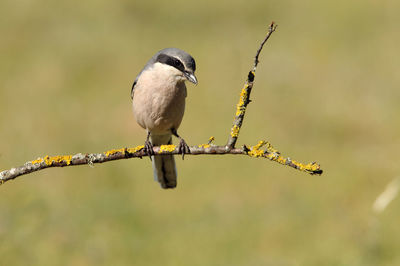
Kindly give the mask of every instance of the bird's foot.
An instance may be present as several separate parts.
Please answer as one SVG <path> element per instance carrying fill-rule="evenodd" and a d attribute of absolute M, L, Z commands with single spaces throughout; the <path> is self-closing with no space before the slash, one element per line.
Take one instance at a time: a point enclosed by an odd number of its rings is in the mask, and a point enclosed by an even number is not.
<path fill-rule="evenodd" d="M 180 138 L 180 142 L 178 148 L 178 152 L 182 154 L 182 159 L 184 159 L 184 155 L 190 153 L 190 149 L 189 147 L 184 140 L 185 139 Z"/>
<path fill-rule="evenodd" d="M 151 156 L 155 155 L 154 154 L 153 147 L 152 143 L 148 140 L 146 140 L 144 146 L 144 151 L 149 157 L 151 161 Z"/>

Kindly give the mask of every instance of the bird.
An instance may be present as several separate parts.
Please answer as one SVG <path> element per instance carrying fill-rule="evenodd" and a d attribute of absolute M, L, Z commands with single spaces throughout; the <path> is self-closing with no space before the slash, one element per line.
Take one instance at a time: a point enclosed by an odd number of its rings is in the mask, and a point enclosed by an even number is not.
<path fill-rule="evenodd" d="M 157 52 L 146 64 L 134 81 L 131 90 L 133 113 L 137 123 L 148 132 L 144 147 L 146 154 L 149 155 L 152 162 L 154 180 L 160 183 L 161 188 L 166 189 L 176 188 L 177 184 L 177 173 L 174 156 L 172 155 L 162 155 L 154 156 L 153 146 L 172 144 L 172 134 L 179 139 L 178 151 L 181 153 L 183 158 L 186 153 L 190 153 L 190 149 L 183 138 L 177 132 L 183 118 L 185 107 L 185 99 L 187 96 L 187 89 L 185 84 L 186 80 L 196 85 L 198 82 L 195 75 L 196 65 L 194 58 L 186 52 L 177 48 L 166 48 Z"/>

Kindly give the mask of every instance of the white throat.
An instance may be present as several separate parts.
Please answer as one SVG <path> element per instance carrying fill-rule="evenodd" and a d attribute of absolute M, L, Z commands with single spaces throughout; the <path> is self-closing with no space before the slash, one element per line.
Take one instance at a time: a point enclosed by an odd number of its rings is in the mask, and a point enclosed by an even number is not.
<path fill-rule="evenodd" d="M 149 69 L 155 77 L 162 79 L 162 80 L 166 80 L 170 82 L 176 82 L 185 81 L 186 79 L 182 72 L 174 67 L 169 65 L 158 62 L 156 62 L 151 69 Z"/>

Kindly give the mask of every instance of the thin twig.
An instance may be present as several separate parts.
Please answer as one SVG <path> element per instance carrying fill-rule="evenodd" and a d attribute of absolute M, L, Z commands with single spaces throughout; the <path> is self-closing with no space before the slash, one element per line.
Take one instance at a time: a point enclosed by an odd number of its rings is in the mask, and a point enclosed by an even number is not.
<path fill-rule="evenodd" d="M 259 61 L 258 59 L 261 52 L 265 44 L 272 34 L 276 29 L 278 25 L 277 25 L 273 22 L 272 22 L 269 27 L 268 32 L 266 36 L 262 42 L 256 53 L 255 59 L 254 62 L 253 71 L 255 72 L 258 65 Z"/>
<path fill-rule="evenodd" d="M 241 91 L 239 101 L 236 107 L 236 111 L 235 116 L 228 141 L 226 146 L 230 149 L 236 148 L 235 147 L 244 118 L 247 106 L 250 102 L 250 94 L 253 87 L 255 76 L 256 69 L 259 62 L 258 58 L 265 44 L 272 34 L 276 29 L 277 25 L 273 22 L 269 26 L 267 34 L 257 51 L 254 60 L 254 64 L 252 70 L 248 74 L 248 76 L 244 86 Z"/>

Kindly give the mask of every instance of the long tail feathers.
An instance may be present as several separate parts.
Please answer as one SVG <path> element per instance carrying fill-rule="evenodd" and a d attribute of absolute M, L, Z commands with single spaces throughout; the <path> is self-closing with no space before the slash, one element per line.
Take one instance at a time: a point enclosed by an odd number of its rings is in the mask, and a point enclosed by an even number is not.
<path fill-rule="evenodd" d="M 152 161 L 154 177 L 155 181 L 159 182 L 162 188 L 166 189 L 171 188 L 175 188 L 177 185 L 177 172 L 175 163 L 174 156 L 170 155 L 162 155 L 160 156 L 152 156 Z M 152 135 L 151 138 L 152 144 L 155 146 L 166 144 L 172 144 L 172 135 Z"/>

